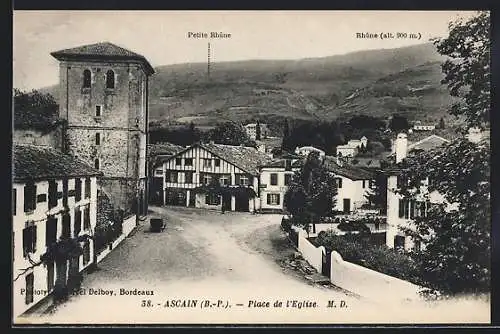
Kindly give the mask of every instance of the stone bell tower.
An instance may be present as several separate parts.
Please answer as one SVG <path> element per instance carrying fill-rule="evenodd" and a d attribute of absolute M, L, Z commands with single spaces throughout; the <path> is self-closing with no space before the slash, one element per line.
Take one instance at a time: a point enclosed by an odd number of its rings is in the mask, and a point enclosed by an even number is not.
<path fill-rule="evenodd" d="M 103 172 L 104 176 L 100 179 L 100 187 L 110 198 L 115 208 L 123 209 L 126 217 L 135 214 L 139 216 L 147 214 L 147 178 L 146 155 L 148 136 L 148 79 L 155 71 L 145 57 L 109 42 L 104 42 L 51 52 L 51 55 L 59 61 L 60 70 L 59 99 L 60 117 L 67 121 L 67 131 L 65 141 L 65 148 L 67 152 L 76 156 Z"/>

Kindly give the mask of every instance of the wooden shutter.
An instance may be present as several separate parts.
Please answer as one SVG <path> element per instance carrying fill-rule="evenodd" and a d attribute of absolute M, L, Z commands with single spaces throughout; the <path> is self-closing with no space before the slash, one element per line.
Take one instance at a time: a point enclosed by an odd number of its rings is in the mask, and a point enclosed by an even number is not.
<path fill-rule="evenodd" d="M 404 216 L 404 212 L 405 212 L 404 208 L 405 204 L 405 200 L 403 199 L 399 199 L 399 209 L 398 207 L 399 212 L 398 214 L 399 218 L 403 218 Z"/>
<path fill-rule="evenodd" d="M 23 256 L 26 257 L 28 253 L 30 240 L 30 232 L 29 227 L 27 227 L 23 229 Z"/>
<path fill-rule="evenodd" d="M 33 225 L 31 229 L 32 233 L 32 251 L 35 252 L 36 252 L 37 240 L 37 226 L 35 225 Z"/>

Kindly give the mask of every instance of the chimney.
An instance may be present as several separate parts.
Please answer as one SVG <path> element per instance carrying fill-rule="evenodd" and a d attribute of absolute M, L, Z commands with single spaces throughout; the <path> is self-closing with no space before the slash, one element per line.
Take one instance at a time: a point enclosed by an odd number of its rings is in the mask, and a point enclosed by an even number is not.
<path fill-rule="evenodd" d="M 407 135 L 404 133 L 399 133 L 397 136 L 395 143 L 395 147 L 396 163 L 398 163 L 405 159 L 407 155 L 408 144 Z"/>

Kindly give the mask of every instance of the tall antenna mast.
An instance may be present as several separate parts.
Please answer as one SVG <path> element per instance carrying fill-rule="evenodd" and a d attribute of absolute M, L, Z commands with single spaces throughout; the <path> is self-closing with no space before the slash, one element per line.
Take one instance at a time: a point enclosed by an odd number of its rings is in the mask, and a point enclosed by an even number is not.
<path fill-rule="evenodd" d="M 207 70 L 207 74 L 209 80 L 210 78 L 210 66 L 211 50 L 211 46 L 209 41 L 208 46 L 208 55 Z"/>

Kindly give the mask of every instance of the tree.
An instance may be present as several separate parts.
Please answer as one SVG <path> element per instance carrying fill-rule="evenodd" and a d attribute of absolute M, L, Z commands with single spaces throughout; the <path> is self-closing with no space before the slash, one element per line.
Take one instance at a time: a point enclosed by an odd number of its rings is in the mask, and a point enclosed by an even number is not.
<path fill-rule="evenodd" d="M 377 172 L 375 179 L 375 183 L 374 187 L 366 191 L 365 197 L 368 201 L 370 206 L 379 209 L 381 214 L 385 214 L 387 207 L 387 179 L 381 172 Z"/>
<path fill-rule="evenodd" d="M 389 123 L 389 128 L 394 132 L 407 131 L 410 127 L 410 126 L 406 117 L 396 114 L 394 114 Z"/>
<path fill-rule="evenodd" d="M 14 89 L 14 124 L 15 128 L 26 129 L 26 128 L 37 129 L 45 129 L 49 126 L 57 124 L 58 119 L 58 105 L 54 98 L 51 94 L 44 94 L 37 90 L 33 90 L 30 92 L 25 92 L 18 89 Z"/>
<path fill-rule="evenodd" d="M 261 140 L 261 131 L 260 124 L 259 120 L 257 120 L 256 125 L 256 140 Z"/>
<path fill-rule="evenodd" d="M 490 110 L 490 81 L 491 77 L 490 68 L 490 12 L 483 11 L 467 21 L 460 19 L 449 23 L 449 37 L 434 40 L 438 53 L 450 57 L 442 64 L 442 70 L 445 76 L 441 83 L 447 84 L 452 96 L 461 98 L 452 106 L 451 115 L 464 115 L 469 126 L 483 126 L 489 122 Z"/>
<path fill-rule="evenodd" d="M 445 123 L 444 118 L 441 118 L 439 122 L 438 127 L 440 129 L 445 129 Z"/>
<path fill-rule="evenodd" d="M 311 152 L 300 171 L 295 172 L 284 198 L 284 203 L 286 208 L 292 215 L 294 224 L 303 227 L 308 231 L 311 223 L 313 227 L 313 233 L 315 230 L 315 223 L 321 218 L 331 216 L 337 193 L 337 186 L 334 178 L 330 173 L 323 165 L 317 152 Z"/>
<path fill-rule="evenodd" d="M 290 132 L 289 125 L 287 120 L 284 121 L 283 129 L 283 133 L 282 146 L 281 145 L 282 151 L 288 151 L 292 149 L 293 149 L 292 145 L 290 141 Z"/>
<path fill-rule="evenodd" d="M 230 145 L 240 145 L 255 146 L 255 142 L 250 139 L 242 126 L 233 122 L 223 122 L 225 123 L 220 123 L 213 129 L 209 131 L 206 135 L 205 140 L 209 141 L 213 141 L 216 143 Z"/>
<path fill-rule="evenodd" d="M 416 262 L 419 266 L 427 287 L 448 294 L 489 292 L 490 286 L 490 223 L 491 219 L 490 206 L 490 148 L 487 142 L 476 144 L 463 140 L 457 140 L 443 149 L 426 152 L 405 161 L 406 173 L 410 180 L 410 185 L 400 190 L 408 198 L 414 198 L 422 192 L 429 206 L 426 217 L 417 217 L 414 222 L 415 229 L 405 229 L 406 233 L 422 243 L 424 247 L 423 251 L 413 253 Z M 431 181 L 428 187 L 428 192 L 436 191 L 445 197 L 446 202 L 439 204 L 431 204 L 428 193 L 421 190 L 419 181 L 429 178 Z M 450 211 L 449 204 L 454 204 L 459 207 Z"/>
<path fill-rule="evenodd" d="M 411 181 L 399 191 L 407 198 L 414 198 L 419 195 L 425 198 L 428 206 L 426 215 L 416 218 L 412 229 L 405 229 L 406 233 L 422 243 L 422 251 L 411 252 L 425 281 L 422 283 L 433 291 L 439 291 L 447 295 L 466 293 L 481 293 L 490 291 L 491 232 L 490 187 L 490 143 L 485 140 L 478 143 L 473 143 L 464 138 L 460 138 L 441 148 L 409 157 L 400 164 L 404 177 Z M 489 78 L 489 43 L 488 39 L 489 15 L 485 13 L 480 13 L 466 22 L 460 20 L 449 25 L 450 33 L 448 37 L 435 42 L 441 54 L 450 56 L 454 59 L 445 63 L 443 68 L 451 95 L 463 97 L 461 103 L 454 105 L 449 113 L 457 115 L 464 115 L 466 119 L 466 127 L 482 125 L 489 126 L 489 107 L 490 103 Z M 442 195 L 445 200 L 442 204 L 430 203 L 429 194 L 435 191 Z M 422 180 L 428 180 L 427 192 L 421 186 Z M 459 91 L 465 92 L 462 96 Z"/>

